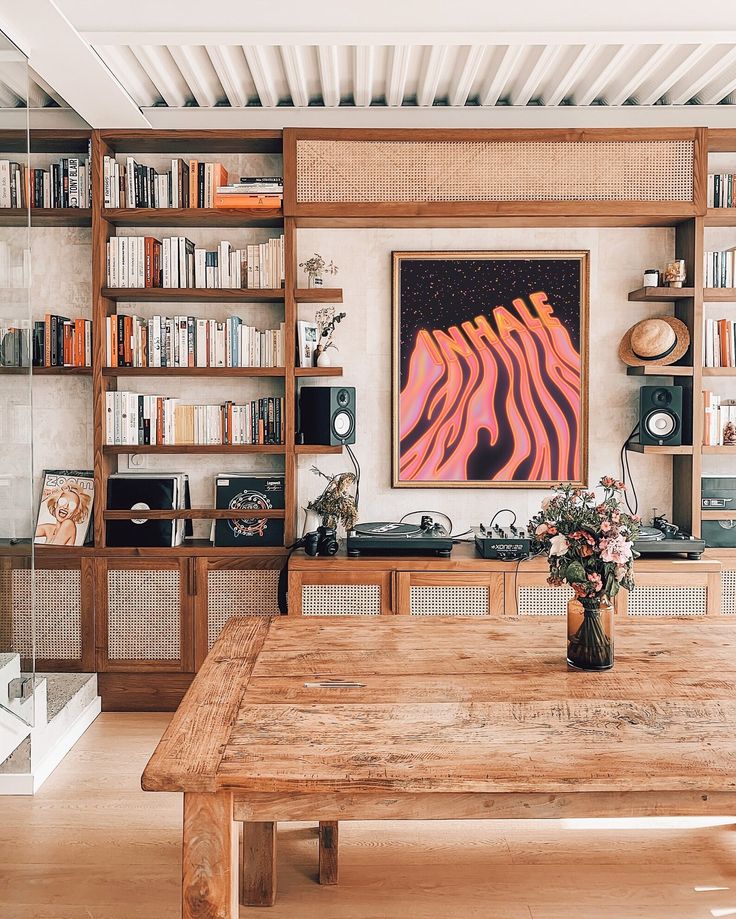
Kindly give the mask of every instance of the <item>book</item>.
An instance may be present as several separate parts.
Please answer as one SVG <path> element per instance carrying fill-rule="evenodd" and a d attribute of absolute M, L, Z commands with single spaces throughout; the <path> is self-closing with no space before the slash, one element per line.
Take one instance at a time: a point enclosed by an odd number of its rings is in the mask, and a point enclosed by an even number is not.
<path fill-rule="evenodd" d="M 258 510 L 283 510 L 285 506 L 285 479 L 283 474 L 242 474 L 222 473 L 215 478 L 215 508 L 222 509 L 255 511 L 254 515 L 236 519 L 219 519 L 213 522 L 212 540 L 215 546 L 226 547 L 282 546 L 284 538 L 284 518 L 257 517 Z"/>
<path fill-rule="evenodd" d="M 87 540 L 90 530 L 94 497 L 94 478 L 92 470 L 44 470 L 42 487 L 34 539 L 34 543 L 47 545 L 66 546 L 83 546 Z"/>

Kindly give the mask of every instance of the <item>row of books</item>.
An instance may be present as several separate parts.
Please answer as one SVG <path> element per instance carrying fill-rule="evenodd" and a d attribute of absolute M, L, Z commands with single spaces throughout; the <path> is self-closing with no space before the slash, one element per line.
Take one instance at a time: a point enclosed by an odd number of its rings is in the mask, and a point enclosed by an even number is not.
<path fill-rule="evenodd" d="M 734 184 L 736 177 L 732 174 L 720 173 L 722 174 L 709 174 L 707 184 L 707 206 L 710 208 L 724 208 L 736 206 L 736 198 Z"/>
<path fill-rule="evenodd" d="M 27 320 L 0 320 L 0 366 L 13 368 L 28 367 L 30 362 L 29 351 L 29 344 L 30 332 Z"/>
<path fill-rule="evenodd" d="M 196 160 L 171 159 L 171 170 L 159 172 L 154 167 L 139 163 L 131 156 L 126 157 L 124 164 L 109 155 L 103 158 L 103 184 L 104 206 L 112 208 L 202 208 L 225 207 L 279 207 L 283 198 L 283 182 L 280 177 L 241 177 L 240 183 L 228 186 L 228 172 L 220 162 L 209 163 Z"/>
<path fill-rule="evenodd" d="M 89 367 L 92 363 L 92 321 L 81 318 L 72 319 L 54 314 L 46 314 L 44 320 L 33 322 L 32 361 L 34 367 Z"/>
<path fill-rule="evenodd" d="M 185 316 L 166 317 L 158 315 L 149 318 L 119 314 L 106 318 L 106 364 L 111 367 L 283 367 L 285 362 L 284 344 L 285 322 L 277 329 L 260 330 L 246 324 L 236 315 L 222 321 Z"/>
<path fill-rule="evenodd" d="M 728 319 L 706 319 L 704 329 L 704 367 L 736 367 L 736 321 Z"/>
<path fill-rule="evenodd" d="M 729 288 L 734 286 L 736 276 L 735 271 L 736 247 L 721 251 L 706 251 L 704 255 L 704 265 L 705 287 L 716 288 Z"/>
<path fill-rule="evenodd" d="M 0 208 L 89 208 L 91 204 L 91 175 L 89 158 L 66 157 L 50 165 L 47 170 L 37 168 L 31 169 L 21 164 L 7 160 L 0 160 Z"/>
<path fill-rule="evenodd" d="M 252 244 L 240 249 L 233 249 L 229 242 L 223 240 L 213 252 L 197 246 L 186 237 L 172 237 L 159 240 L 149 236 L 112 236 L 107 244 L 107 286 L 114 288 L 245 289 L 278 289 L 284 285 L 284 236 L 258 244 Z"/>
<path fill-rule="evenodd" d="M 704 413 L 703 444 L 707 446 L 736 446 L 736 400 L 730 399 L 724 399 L 720 396 L 708 390 L 703 390 Z"/>
<path fill-rule="evenodd" d="M 283 424 L 284 402 L 283 397 L 266 397 L 243 404 L 236 404 L 231 401 L 219 405 L 186 403 L 177 398 L 123 391 L 106 392 L 106 444 L 111 445 L 218 445 L 283 444 Z"/>

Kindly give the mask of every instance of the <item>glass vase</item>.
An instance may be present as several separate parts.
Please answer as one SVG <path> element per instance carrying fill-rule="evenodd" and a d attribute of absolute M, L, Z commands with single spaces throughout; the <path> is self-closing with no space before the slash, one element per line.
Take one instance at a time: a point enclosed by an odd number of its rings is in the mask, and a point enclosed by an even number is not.
<path fill-rule="evenodd" d="M 572 668 L 588 671 L 600 671 L 612 668 L 614 663 L 614 629 L 613 606 L 606 597 L 574 597 L 569 600 L 567 608 L 567 662 Z"/>

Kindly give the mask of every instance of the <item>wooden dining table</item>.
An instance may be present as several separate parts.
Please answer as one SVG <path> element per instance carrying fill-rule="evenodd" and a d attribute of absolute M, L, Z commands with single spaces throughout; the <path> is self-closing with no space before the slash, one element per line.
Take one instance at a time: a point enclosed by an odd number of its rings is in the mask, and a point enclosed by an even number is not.
<path fill-rule="evenodd" d="M 182 903 L 183 919 L 237 919 L 239 905 L 272 905 L 276 891 L 275 854 L 277 821 L 320 821 L 320 879 L 328 884 L 336 882 L 338 821 L 386 819 L 490 819 L 736 814 L 736 624 L 724 617 L 625 622 L 617 631 L 615 668 L 597 673 L 569 671 L 565 663 L 565 621 L 539 617 L 336 617 L 230 618 L 192 685 L 143 773 L 144 790 L 184 793 Z M 241 856 L 238 860 L 238 822 L 243 824 Z"/>

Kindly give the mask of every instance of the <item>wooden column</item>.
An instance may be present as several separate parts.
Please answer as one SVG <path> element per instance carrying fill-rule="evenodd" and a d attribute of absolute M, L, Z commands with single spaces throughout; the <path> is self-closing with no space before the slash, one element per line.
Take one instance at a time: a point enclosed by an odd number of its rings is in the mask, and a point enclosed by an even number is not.
<path fill-rule="evenodd" d="M 339 825 L 337 821 L 324 821 L 319 823 L 319 883 L 325 885 L 336 885 L 338 881 L 338 855 Z"/>
<path fill-rule="evenodd" d="M 206 793 L 188 793 L 184 794 L 182 889 L 182 919 L 239 919 L 236 877 L 238 839 L 233 820 L 232 796 L 230 792 Z"/>
<path fill-rule="evenodd" d="M 276 822 L 244 822 L 243 827 L 243 839 L 240 881 L 240 902 L 245 906 L 274 906 L 276 894 Z"/>

